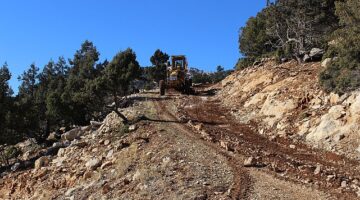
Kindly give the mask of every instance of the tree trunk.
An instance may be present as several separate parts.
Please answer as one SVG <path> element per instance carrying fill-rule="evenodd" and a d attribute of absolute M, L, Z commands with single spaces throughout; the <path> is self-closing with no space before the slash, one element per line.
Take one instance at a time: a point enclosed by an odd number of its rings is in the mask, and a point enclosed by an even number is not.
<path fill-rule="evenodd" d="M 119 108 L 118 103 L 117 93 L 115 90 L 113 93 L 115 105 L 115 109 L 114 110 L 117 115 L 123 120 L 125 124 L 128 123 L 128 119 L 120 112 L 118 110 L 118 106 Z"/>

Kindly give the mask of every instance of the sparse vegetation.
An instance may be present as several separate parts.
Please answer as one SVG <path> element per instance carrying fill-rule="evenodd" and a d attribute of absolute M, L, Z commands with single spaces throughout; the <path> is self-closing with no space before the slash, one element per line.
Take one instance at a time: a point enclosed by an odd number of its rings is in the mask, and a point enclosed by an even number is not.
<path fill-rule="evenodd" d="M 192 79 L 193 83 L 216 83 L 221 81 L 222 80 L 232 72 L 232 70 L 225 70 L 221 65 L 217 66 L 217 71 L 215 72 L 205 72 L 196 68 L 191 68 L 190 71 L 193 77 Z"/>

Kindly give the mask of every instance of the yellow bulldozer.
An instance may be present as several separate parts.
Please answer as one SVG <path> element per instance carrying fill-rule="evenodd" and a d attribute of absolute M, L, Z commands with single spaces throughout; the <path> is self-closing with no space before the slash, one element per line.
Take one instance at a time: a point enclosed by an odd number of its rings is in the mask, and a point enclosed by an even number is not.
<path fill-rule="evenodd" d="M 182 55 L 175 55 L 171 56 L 171 66 L 169 62 L 167 65 L 167 73 L 166 80 L 160 80 L 159 85 L 160 91 L 160 95 L 165 95 L 165 90 L 168 89 L 174 89 L 180 92 L 187 94 L 193 94 L 194 92 L 193 88 L 192 87 L 192 77 L 189 71 L 186 56 Z"/>

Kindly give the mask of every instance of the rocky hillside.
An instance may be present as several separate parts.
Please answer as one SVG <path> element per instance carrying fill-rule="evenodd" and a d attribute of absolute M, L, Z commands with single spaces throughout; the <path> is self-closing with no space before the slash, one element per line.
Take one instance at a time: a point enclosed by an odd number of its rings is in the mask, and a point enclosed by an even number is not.
<path fill-rule="evenodd" d="M 277 64 L 270 60 L 244 70 L 235 72 L 222 81 L 221 86 L 221 90 L 217 96 L 225 105 L 230 107 L 234 116 L 240 121 L 246 123 L 256 122 L 256 131 L 271 138 L 280 137 L 286 137 L 298 141 L 304 141 L 316 147 L 342 154 L 354 159 L 360 159 L 360 136 L 359 132 L 360 110 L 360 92 L 348 93 L 340 96 L 332 93 L 328 94 L 322 91 L 317 80 L 318 75 L 327 63 L 311 63 L 299 64 L 294 61 L 281 64 Z"/>
<path fill-rule="evenodd" d="M 15 145 L 22 153 L 16 158 L 10 161 L 11 169 L 0 173 L 0 199 L 147 199 L 227 199 L 232 185 L 233 175 L 231 169 L 222 155 L 212 151 L 205 144 L 194 144 L 194 141 L 169 124 L 165 119 L 159 118 L 158 109 L 153 106 L 158 99 L 158 93 L 149 96 L 145 94 L 141 97 L 129 97 L 136 103 L 121 111 L 129 120 L 133 121 L 142 116 L 146 116 L 148 120 L 141 120 L 131 126 L 125 125 L 115 112 L 109 114 L 103 122 L 93 122 L 88 126 L 75 128 L 61 135 L 61 139 L 57 141 L 50 147 L 43 147 L 31 139 Z"/>

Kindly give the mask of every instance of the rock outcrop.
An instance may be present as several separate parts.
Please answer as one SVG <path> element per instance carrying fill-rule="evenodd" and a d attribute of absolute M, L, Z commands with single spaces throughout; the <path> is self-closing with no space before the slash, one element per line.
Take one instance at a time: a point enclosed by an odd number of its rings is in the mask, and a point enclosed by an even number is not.
<path fill-rule="evenodd" d="M 331 59 L 327 59 L 320 63 L 311 63 L 299 64 L 295 61 L 279 64 L 272 61 L 267 62 L 261 66 L 250 67 L 241 71 L 236 71 L 221 82 L 222 89 L 217 95 L 218 99 L 231 109 L 233 114 L 240 121 L 244 123 L 257 122 L 258 133 L 273 136 L 289 137 L 295 140 L 302 140 L 317 147 L 322 148 L 340 153 L 356 159 L 360 158 L 360 153 L 356 150 L 360 145 L 360 135 L 358 134 L 360 118 L 360 91 L 356 91 L 351 93 L 340 95 L 332 93 L 328 94 L 322 91 L 317 78 L 322 69 L 327 66 Z M 322 55 L 322 50 L 313 50 L 311 54 L 313 56 Z"/>

